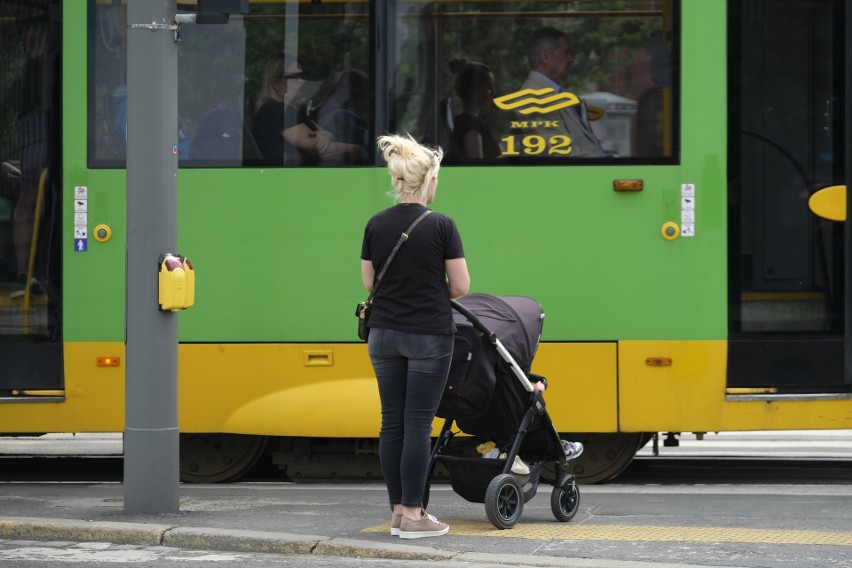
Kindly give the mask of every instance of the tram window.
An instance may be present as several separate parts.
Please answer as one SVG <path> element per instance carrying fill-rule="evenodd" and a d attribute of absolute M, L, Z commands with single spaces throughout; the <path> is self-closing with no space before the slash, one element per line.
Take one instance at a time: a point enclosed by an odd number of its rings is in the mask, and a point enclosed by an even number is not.
<path fill-rule="evenodd" d="M 676 156 L 674 122 L 677 96 L 673 62 L 673 0 L 615 0 L 506 2 L 477 0 L 465 2 L 399 2 L 396 19 L 395 72 L 391 82 L 390 129 L 408 132 L 422 140 L 440 144 L 448 151 L 447 162 L 540 163 L 563 163 L 578 159 L 637 159 L 642 162 L 665 161 Z"/>
<path fill-rule="evenodd" d="M 178 146 L 180 167 L 299 166 L 326 166 L 359 165 L 371 161 L 372 145 L 371 91 L 368 2 L 315 3 L 295 0 L 290 2 L 251 2 L 249 15 L 232 15 L 227 25 L 182 25 L 178 56 Z M 126 4 L 90 1 L 89 158 L 89 167 L 123 167 L 126 150 Z M 194 3 L 186 5 L 187 11 L 194 10 Z"/>
<path fill-rule="evenodd" d="M 0 341 L 7 343 L 22 340 L 29 343 L 60 339 L 61 335 L 60 307 L 61 289 L 61 268 L 57 254 L 56 223 L 62 208 L 60 197 L 60 146 L 61 100 L 60 96 L 61 26 L 59 0 L 35 0 L 28 2 L 0 0 L 0 163 L 0 277 Z M 10 360 L 11 370 L 14 377 L 15 362 Z"/>

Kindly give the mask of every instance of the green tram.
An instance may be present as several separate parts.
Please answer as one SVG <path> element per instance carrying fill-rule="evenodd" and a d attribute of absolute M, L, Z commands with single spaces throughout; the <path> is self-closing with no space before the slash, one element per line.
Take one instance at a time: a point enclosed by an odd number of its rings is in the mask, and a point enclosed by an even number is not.
<path fill-rule="evenodd" d="M 597 482 L 617 475 L 653 433 L 852 428 L 849 229 L 844 185 L 849 174 L 849 3 L 838 0 L 447 0 L 257 1 L 223 25 L 181 25 L 175 154 L 179 162 L 179 252 L 191 259 L 196 273 L 195 306 L 179 315 L 179 412 L 182 478 L 188 482 L 236 480 L 262 458 L 286 468 L 291 477 L 375 475 L 379 406 L 366 348 L 355 336 L 354 304 L 364 297 L 357 264 L 364 222 L 372 213 L 389 205 L 387 176 L 370 141 L 383 132 L 403 132 L 448 150 L 435 208 L 451 215 L 461 229 L 475 292 L 534 297 L 546 310 L 544 336 L 532 370 L 549 378 L 547 401 L 558 429 L 588 446 L 575 468 L 580 481 Z M 126 3 L 120 0 L 0 0 L 0 363 L 0 431 L 4 434 L 124 431 L 125 277 Z M 268 59 L 286 52 L 299 69 L 271 79 L 288 82 L 282 100 L 301 122 L 331 131 L 322 113 L 348 111 L 348 128 L 333 134 L 337 140 L 364 138 L 359 153 L 266 151 L 257 135 Z M 467 106 L 457 91 L 450 61 L 484 62 L 493 76 L 488 102 L 474 112 L 501 147 L 497 156 L 476 156 L 455 134 Z M 558 93 L 524 92 L 529 38 L 546 25 L 570 37 L 572 62 Z M 582 110 L 602 149 L 600 156 L 582 156 L 552 111 L 568 100 L 571 112 Z M 178 12 L 194 12 L 195 3 L 177 3 Z"/>

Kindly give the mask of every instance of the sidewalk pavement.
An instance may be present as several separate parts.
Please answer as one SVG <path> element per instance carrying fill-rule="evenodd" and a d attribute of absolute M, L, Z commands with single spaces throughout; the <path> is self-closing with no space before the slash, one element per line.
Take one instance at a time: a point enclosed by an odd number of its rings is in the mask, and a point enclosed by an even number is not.
<path fill-rule="evenodd" d="M 6 483 L 0 485 L 0 541 L 53 541 L 92 542 L 218 551 L 318 555 L 408 560 L 417 565 L 419 561 L 465 562 L 470 565 L 593 568 L 684 568 L 690 564 L 631 561 L 617 553 L 607 560 L 583 558 L 583 541 L 554 539 L 551 533 L 572 524 L 581 525 L 588 516 L 582 509 L 570 523 L 557 523 L 550 512 L 549 486 L 542 486 L 537 496 L 525 506 L 523 515 L 514 529 L 499 531 L 488 522 L 482 504 L 467 503 L 447 485 L 432 485 L 429 511 L 451 525 L 449 535 L 406 542 L 389 535 L 390 513 L 383 484 L 306 484 L 280 483 L 200 485 L 180 485 L 180 512 L 149 515 L 125 513 L 122 483 Z"/>

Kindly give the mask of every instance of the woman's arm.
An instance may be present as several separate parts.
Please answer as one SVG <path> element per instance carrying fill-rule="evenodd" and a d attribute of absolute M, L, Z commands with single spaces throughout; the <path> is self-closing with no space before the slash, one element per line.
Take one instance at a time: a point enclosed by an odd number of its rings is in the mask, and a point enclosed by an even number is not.
<path fill-rule="evenodd" d="M 465 258 L 460 258 L 445 260 L 445 269 L 448 279 L 448 285 L 451 298 L 455 298 L 467 294 L 470 287 L 470 278 Z"/>
<path fill-rule="evenodd" d="M 373 266 L 372 261 L 361 259 L 361 265 L 362 281 L 366 290 L 371 293 L 373 289 L 374 280 L 375 276 L 375 270 Z"/>
<path fill-rule="evenodd" d="M 481 134 L 475 130 L 471 130 L 466 133 L 464 137 L 465 154 L 468 159 L 482 159 L 484 156 L 483 143 Z"/>

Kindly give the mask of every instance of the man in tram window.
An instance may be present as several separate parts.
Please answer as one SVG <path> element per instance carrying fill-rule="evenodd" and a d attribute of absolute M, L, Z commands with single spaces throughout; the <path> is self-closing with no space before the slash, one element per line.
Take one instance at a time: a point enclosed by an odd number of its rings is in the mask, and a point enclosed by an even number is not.
<path fill-rule="evenodd" d="M 585 103 L 579 101 L 574 104 L 539 114 L 518 115 L 523 138 L 533 135 L 541 136 L 547 142 L 546 151 L 541 154 L 553 157 L 563 156 L 589 158 L 607 156 L 591 127 Z M 565 33 L 552 27 L 541 27 L 533 33 L 528 44 L 527 54 L 530 72 L 521 89 L 539 90 L 549 88 L 558 93 L 566 93 L 566 101 L 571 100 L 560 83 L 568 74 L 575 59 L 573 53 L 571 41 Z M 559 100 L 542 105 L 546 107 L 560 107 Z M 547 93 L 533 97 L 544 100 L 555 93 Z"/>

